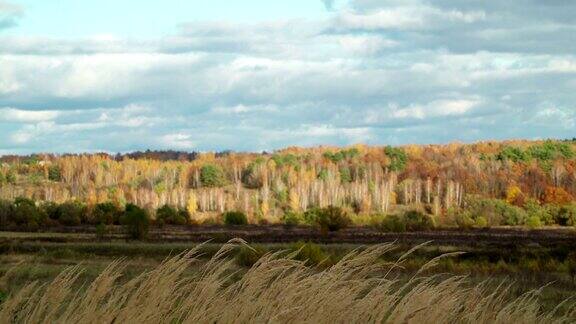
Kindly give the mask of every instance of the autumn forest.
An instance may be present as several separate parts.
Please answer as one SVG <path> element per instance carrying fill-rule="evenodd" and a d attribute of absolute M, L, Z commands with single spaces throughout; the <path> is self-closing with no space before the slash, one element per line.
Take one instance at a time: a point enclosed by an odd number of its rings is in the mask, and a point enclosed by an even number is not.
<path fill-rule="evenodd" d="M 548 225 L 572 226 L 576 224 L 576 142 L 572 140 L 482 142 L 471 144 L 384 146 L 319 147 L 309 148 L 290 147 L 270 153 L 234 153 L 137 152 L 123 155 L 98 154 L 3 156 L 0 170 L 0 191 L 2 224 L 6 226 L 39 225 L 47 222 L 75 225 L 119 222 L 112 215 L 105 220 L 97 218 L 108 210 L 121 210 L 128 205 L 140 208 L 148 213 L 152 221 L 180 224 L 217 224 L 225 221 L 222 215 L 228 212 L 242 212 L 249 224 L 313 223 L 311 213 L 323 208 L 336 207 L 355 225 L 368 225 L 381 222 L 389 215 L 397 215 L 398 219 L 389 218 L 390 222 L 399 221 L 406 212 L 417 211 L 432 226 L 484 227 L 501 225 L 538 227 Z M 18 206 L 27 203 L 40 211 L 34 220 L 30 213 L 20 218 L 16 216 Z"/>

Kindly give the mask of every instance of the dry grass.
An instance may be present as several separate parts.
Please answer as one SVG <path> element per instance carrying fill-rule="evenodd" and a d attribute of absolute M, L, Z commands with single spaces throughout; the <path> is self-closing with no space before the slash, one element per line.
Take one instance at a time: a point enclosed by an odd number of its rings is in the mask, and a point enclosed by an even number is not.
<path fill-rule="evenodd" d="M 495 289 L 489 284 L 470 285 L 465 277 L 426 275 L 426 270 L 439 260 L 433 260 L 409 280 L 398 280 L 394 275 L 395 271 L 410 254 L 403 255 L 396 263 L 383 263 L 380 257 L 394 249 L 394 244 L 383 244 L 352 252 L 335 265 L 326 269 L 313 269 L 281 252 L 267 254 L 238 279 L 233 262 L 229 257 L 231 251 L 243 242 L 235 240 L 223 246 L 211 260 L 202 263 L 198 259 L 200 247 L 167 260 L 156 268 L 128 281 L 118 282 L 123 270 L 122 261 L 113 262 L 86 288 L 78 290 L 73 287 L 82 269 L 76 267 L 69 268 L 47 285 L 31 283 L 0 305 L 0 323 L 265 323 L 506 323 L 568 323 L 576 321 L 576 310 L 572 307 L 562 307 L 564 311 L 542 312 L 538 302 L 538 290 L 516 298 L 509 297 L 508 286 L 502 285 Z M 190 273 L 187 269 L 195 262 L 201 263 L 200 270 Z M 2 280 L 9 280 L 9 272 Z"/>

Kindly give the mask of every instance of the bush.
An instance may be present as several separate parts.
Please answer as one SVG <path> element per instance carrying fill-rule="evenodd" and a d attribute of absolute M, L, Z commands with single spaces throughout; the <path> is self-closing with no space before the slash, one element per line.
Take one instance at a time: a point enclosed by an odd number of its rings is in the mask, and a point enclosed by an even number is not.
<path fill-rule="evenodd" d="M 287 225 L 291 226 L 295 226 L 300 224 L 304 221 L 303 216 L 302 214 L 296 212 L 290 211 L 288 211 L 284 213 L 283 218 L 283 222 Z"/>
<path fill-rule="evenodd" d="M 33 200 L 25 198 L 20 197 L 15 199 L 14 203 L 13 216 L 12 216 L 14 223 L 18 225 L 25 226 L 30 229 L 37 229 L 39 226 L 44 224 L 45 219 L 45 215 L 38 209 Z"/>
<path fill-rule="evenodd" d="M 476 227 L 483 228 L 488 228 L 489 226 L 488 222 L 486 218 L 482 216 L 479 216 L 476 220 L 475 225 Z"/>
<path fill-rule="evenodd" d="M 119 221 L 122 211 L 118 206 L 111 202 L 106 202 L 104 203 L 100 203 L 95 206 L 92 212 L 92 215 L 96 223 L 99 224 L 111 225 L 119 223 Z"/>
<path fill-rule="evenodd" d="M 429 230 L 434 228 L 434 223 L 433 219 L 429 216 L 421 212 L 414 210 L 405 212 L 403 217 L 406 224 L 406 229 L 409 231 L 422 231 Z"/>
<path fill-rule="evenodd" d="M 454 218 L 457 226 L 462 229 L 468 229 L 472 228 L 475 224 L 476 223 L 472 216 L 471 212 L 469 211 L 458 211 L 455 216 Z M 480 216 L 477 218 L 483 218 L 487 225 L 487 221 L 485 217 Z"/>
<path fill-rule="evenodd" d="M 165 205 L 156 210 L 156 221 L 161 225 L 165 224 L 176 225 L 183 225 L 187 224 L 189 219 L 187 211 L 180 211 L 168 205 Z"/>
<path fill-rule="evenodd" d="M 304 218 L 304 222 L 310 225 L 316 224 L 319 216 L 318 216 L 321 212 L 321 210 L 322 209 L 314 207 L 316 208 L 311 208 L 305 211 L 303 217 Z"/>
<path fill-rule="evenodd" d="M 294 244 L 292 249 L 297 253 L 295 257 L 293 257 L 297 260 L 304 261 L 309 265 L 316 265 L 320 264 L 328 259 L 328 257 L 324 251 L 318 245 L 311 242 L 306 243 L 304 242 L 298 242 Z"/>
<path fill-rule="evenodd" d="M 46 218 L 47 217 L 50 221 L 57 222 L 58 220 L 59 214 L 58 212 L 59 206 L 57 203 L 53 202 L 43 202 L 39 207 L 39 208 Z"/>
<path fill-rule="evenodd" d="M 56 213 L 57 213 L 57 219 L 61 225 L 74 226 L 80 225 L 85 217 L 86 213 L 86 208 L 81 204 L 77 202 L 67 202 L 58 206 Z"/>
<path fill-rule="evenodd" d="M 223 214 L 224 222 L 226 225 L 230 225 L 234 226 L 239 225 L 247 225 L 248 223 L 247 216 L 243 212 L 237 211 L 229 211 L 231 212 L 226 212 Z"/>
<path fill-rule="evenodd" d="M 542 223 L 539 217 L 537 216 L 531 216 L 527 219 L 526 224 L 530 229 L 534 229 L 538 228 L 542 226 Z"/>
<path fill-rule="evenodd" d="M 226 185 L 226 178 L 224 172 L 221 167 L 216 165 L 211 164 L 207 164 L 202 166 L 200 172 L 200 180 L 203 186 L 208 187 L 218 187 Z"/>
<path fill-rule="evenodd" d="M 538 217 L 543 224 L 548 225 L 552 225 L 555 221 L 550 208 L 542 207 L 537 200 L 533 199 L 528 199 L 524 205 L 524 208 L 527 214 L 528 219 L 534 217 Z"/>
<path fill-rule="evenodd" d="M 524 225 L 527 220 L 527 215 L 525 211 L 517 206 L 512 206 L 507 204 L 503 206 L 502 213 L 505 225 L 515 226 L 520 225 Z"/>
<path fill-rule="evenodd" d="M 387 217 L 386 215 L 380 224 L 379 223 L 378 229 L 385 232 L 405 232 L 406 230 L 406 225 L 404 221 L 402 220 L 400 216 L 396 215 L 387 215 Z"/>
<path fill-rule="evenodd" d="M 150 221 L 147 211 L 133 204 L 127 204 L 125 212 L 121 219 L 126 231 L 132 239 L 145 239 L 148 233 Z"/>
<path fill-rule="evenodd" d="M 476 196 L 468 196 L 465 203 L 466 207 L 466 210 L 470 212 L 470 216 L 474 222 L 479 217 L 484 217 L 487 221 L 488 225 L 492 226 L 505 225 L 524 225 L 527 218 L 526 212 L 521 208 L 511 205 L 505 201 L 500 199 L 489 199 Z"/>
<path fill-rule="evenodd" d="M 236 257 L 236 263 L 240 266 L 247 267 L 251 267 L 263 256 L 267 253 L 266 249 L 260 246 L 250 246 L 252 247 L 245 246 L 241 246 Z"/>
<path fill-rule="evenodd" d="M 560 207 L 557 212 L 557 214 L 556 219 L 558 224 L 564 226 L 576 226 L 576 204 L 572 202 L 572 204 Z"/>
<path fill-rule="evenodd" d="M 339 207 L 333 206 L 328 206 L 328 207 L 320 209 L 317 214 L 316 221 L 317 225 L 319 225 L 322 230 L 333 231 L 337 231 L 341 229 L 345 228 L 351 224 L 351 220 L 346 211 Z"/>

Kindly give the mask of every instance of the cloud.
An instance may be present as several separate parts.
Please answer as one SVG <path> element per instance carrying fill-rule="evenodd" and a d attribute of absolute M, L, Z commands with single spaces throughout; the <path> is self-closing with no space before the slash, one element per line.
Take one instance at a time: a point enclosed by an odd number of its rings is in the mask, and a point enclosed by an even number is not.
<path fill-rule="evenodd" d="M 59 111 L 30 111 L 12 108 L 0 108 L 0 122 L 8 122 L 29 123 L 34 122 L 49 121 L 54 119 L 59 116 Z"/>
<path fill-rule="evenodd" d="M 334 10 L 334 8 L 335 0 L 322 0 L 323 3 L 326 9 L 326 10 L 330 11 Z"/>
<path fill-rule="evenodd" d="M 12 27 L 16 25 L 18 19 L 22 16 L 23 12 L 22 8 L 20 6 L 3 1 L 0 1 L 0 31 L 3 29 Z"/>
<path fill-rule="evenodd" d="M 346 5 L 336 4 L 326 19 L 273 21 L 269 22 L 200 21 L 181 24 L 178 33 L 155 39 L 135 39 L 101 36 L 73 39 L 63 39 L 34 36 L 0 36 L 0 108 L 0 136 L 9 140 L 0 142 L 0 152 L 33 152 L 49 148 L 55 151 L 124 151 L 152 148 L 169 148 L 187 150 L 268 150 L 290 145 L 349 144 L 363 142 L 370 144 L 419 143 L 526 137 L 572 137 L 576 108 L 576 42 L 572 42 L 576 20 L 570 13 L 576 11 L 576 6 L 569 2 L 520 0 L 519 4 L 479 1 L 355 0 Z"/>
<path fill-rule="evenodd" d="M 182 150 L 190 150 L 195 149 L 196 145 L 191 139 L 191 135 L 182 133 L 175 133 L 171 134 L 168 134 L 161 137 L 161 146 L 163 147 Z"/>

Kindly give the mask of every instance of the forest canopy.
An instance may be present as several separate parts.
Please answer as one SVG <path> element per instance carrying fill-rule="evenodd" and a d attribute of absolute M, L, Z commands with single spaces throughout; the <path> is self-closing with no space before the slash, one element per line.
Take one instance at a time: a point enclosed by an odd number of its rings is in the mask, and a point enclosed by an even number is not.
<path fill-rule="evenodd" d="M 375 215 L 403 214 L 408 210 L 416 210 L 432 217 L 435 223 L 463 226 L 529 225 L 538 226 L 555 224 L 570 225 L 576 196 L 576 142 L 572 140 L 482 142 L 471 144 L 384 146 L 319 147 L 307 148 L 294 147 L 263 153 L 149 151 L 124 154 L 37 154 L 26 156 L 4 156 L 0 160 L 0 200 L 14 204 L 14 210 L 30 208 L 30 204 L 69 204 L 59 208 L 64 223 L 75 224 L 82 221 L 82 208 L 102 214 L 114 206 L 122 210 L 128 203 L 146 209 L 154 219 L 159 208 L 162 220 L 178 223 L 214 221 L 215 216 L 231 210 L 246 214 L 248 223 L 298 221 L 307 210 L 332 206 L 345 209 L 356 223 L 366 222 Z M 41 220 L 33 213 L 27 216 L 37 223 Z"/>

